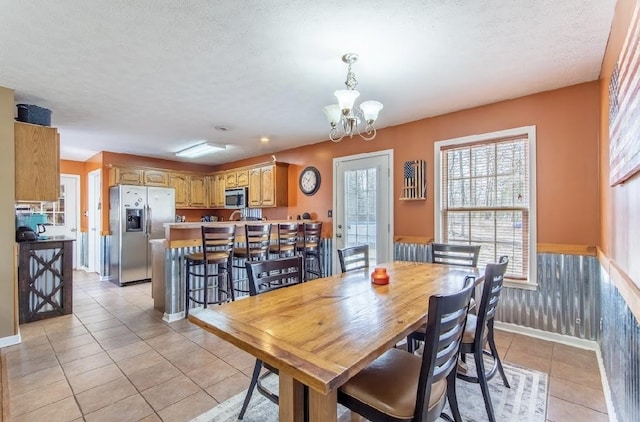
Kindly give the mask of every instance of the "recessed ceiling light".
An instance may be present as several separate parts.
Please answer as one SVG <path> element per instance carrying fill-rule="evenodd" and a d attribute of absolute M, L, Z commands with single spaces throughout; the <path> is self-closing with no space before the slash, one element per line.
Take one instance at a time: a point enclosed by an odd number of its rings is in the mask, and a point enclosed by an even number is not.
<path fill-rule="evenodd" d="M 264 136 L 260 138 L 260 140 L 262 143 L 266 143 L 270 141 L 270 139 L 268 137 Z"/>
<path fill-rule="evenodd" d="M 215 130 L 225 132 L 230 130 L 230 128 L 226 126 L 219 125 L 214 127 Z"/>

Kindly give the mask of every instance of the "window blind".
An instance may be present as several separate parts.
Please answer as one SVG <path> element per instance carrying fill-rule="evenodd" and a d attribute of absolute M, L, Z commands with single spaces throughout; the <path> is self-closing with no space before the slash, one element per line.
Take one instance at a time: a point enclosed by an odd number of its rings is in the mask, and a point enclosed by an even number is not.
<path fill-rule="evenodd" d="M 441 149 L 441 237 L 444 243 L 481 245 L 478 267 L 483 268 L 488 263 L 497 262 L 500 256 L 506 255 L 510 258 L 506 277 L 518 280 L 527 280 L 529 261 L 529 145 L 528 137 L 524 135 L 517 137 L 457 145 Z"/>

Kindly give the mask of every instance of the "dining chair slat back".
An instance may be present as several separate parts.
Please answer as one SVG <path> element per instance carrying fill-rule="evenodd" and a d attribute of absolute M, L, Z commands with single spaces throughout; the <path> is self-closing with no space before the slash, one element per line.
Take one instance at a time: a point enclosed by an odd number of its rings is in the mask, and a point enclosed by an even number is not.
<path fill-rule="evenodd" d="M 430 262 L 440 264 L 455 265 L 473 267 L 477 266 L 480 249 L 480 245 L 462 245 L 454 244 L 432 243 L 430 249 Z"/>
<path fill-rule="evenodd" d="M 349 271 L 357 270 L 367 268 L 369 265 L 369 246 L 367 244 L 338 249 L 338 253 L 339 261 L 342 273 Z"/>

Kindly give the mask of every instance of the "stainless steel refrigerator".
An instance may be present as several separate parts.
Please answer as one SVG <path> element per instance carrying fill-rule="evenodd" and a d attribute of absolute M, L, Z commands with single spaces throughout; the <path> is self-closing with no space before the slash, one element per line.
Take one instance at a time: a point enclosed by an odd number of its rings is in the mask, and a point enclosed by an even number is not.
<path fill-rule="evenodd" d="M 110 219 L 111 239 L 110 262 L 110 281 L 121 286 L 130 282 L 146 280 L 151 279 L 151 248 L 148 240 L 155 239 L 163 239 L 165 235 L 164 223 L 175 222 L 175 192 L 173 188 L 120 185 L 110 188 Z"/>

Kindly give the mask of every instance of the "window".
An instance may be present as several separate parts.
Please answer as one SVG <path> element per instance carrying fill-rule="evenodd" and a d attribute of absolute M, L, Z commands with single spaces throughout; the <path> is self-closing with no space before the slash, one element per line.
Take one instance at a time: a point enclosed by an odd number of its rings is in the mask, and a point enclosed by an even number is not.
<path fill-rule="evenodd" d="M 436 174 L 435 217 L 436 241 L 444 243 L 481 245 L 478 268 L 483 268 L 487 263 L 496 262 L 505 254 L 510 258 L 506 277 L 510 282 L 535 284 L 535 251 L 536 247 L 535 188 L 535 125 L 508 130 L 436 142 L 435 147 L 435 170 Z"/>

